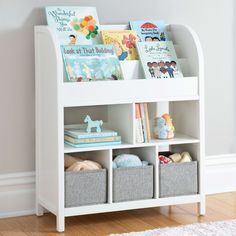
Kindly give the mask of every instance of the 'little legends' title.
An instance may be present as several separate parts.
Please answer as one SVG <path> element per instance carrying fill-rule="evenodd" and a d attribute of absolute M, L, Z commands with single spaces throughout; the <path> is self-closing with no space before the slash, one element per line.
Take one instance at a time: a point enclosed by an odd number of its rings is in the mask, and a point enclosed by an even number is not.
<path fill-rule="evenodd" d="M 80 48 L 76 48 L 70 47 L 72 48 L 66 49 L 64 47 L 63 51 L 64 49 L 64 54 L 70 54 L 89 55 L 106 54 L 110 54 L 111 55 L 115 54 L 114 49 L 109 49 L 105 47 L 99 47 L 95 46 L 91 48 L 84 47 L 80 46 Z"/>
<path fill-rule="evenodd" d="M 155 53 L 163 53 L 163 52 L 165 53 L 170 51 L 168 47 L 167 46 L 163 46 L 159 45 L 151 46 L 145 45 L 145 49 L 144 47 L 146 53 L 152 53 L 150 54 Z"/>

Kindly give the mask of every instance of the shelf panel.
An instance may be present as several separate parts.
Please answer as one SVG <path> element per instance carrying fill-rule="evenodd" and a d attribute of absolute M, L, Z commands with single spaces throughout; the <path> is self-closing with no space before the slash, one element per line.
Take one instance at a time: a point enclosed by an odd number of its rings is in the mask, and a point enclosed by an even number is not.
<path fill-rule="evenodd" d="M 184 144 L 195 143 L 199 143 L 199 139 L 194 138 L 190 136 L 184 134 L 176 133 L 175 136 L 175 138 L 168 140 L 164 140 L 152 139 L 150 143 L 137 143 L 133 144 L 123 143 L 119 145 L 115 145 L 99 146 L 84 148 L 75 148 L 67 144 L 64 144 L 64 153 L 73 153 L 80 152 L 93 151 L 100 150 L 119 149 L 131 148 L 140 147 L 159 146 L 171 145 L 178 144 Z"/>
<path fill-rule="evenodd" d="M 64 94 L 64 107 L 85 106 L 94 105 L 115 104 L 119 104 L 141 102 L 170 101 L 199 100 L 198 91 L 198 77 L 183 77 L 185 78 L 165 79 L 135 79 L 129 80 L 111 81 L 89 82 L 66 82 L 63 84 Z"/>
<path fill-rule="evenodd" d="M 112 203 L 84 206 L 68 208 L 65 208 L 65 216 L 69 216 L 82 215 L 109 212 L 126 210 L 137 209 L 165 206 L 172 205 L 183 204 L 200 202 L 200 194 L 195 194 L 197 195 L 192 195 L 173 197 L 165 198 L 153 199 L 134 201 L 122 202 L 116 203 Z"/>
<path fill-rule="evenodd" d="M 132 148 L 137 147 L 155 146 L 157 144 L 153 143 L 146 143 L 130 144 L 122 143 L 124 144 L 115 145 L 99 146 L 84 148 L 76 148 L 71 146 L 67 144 L 64 144 L 64 153 L 70 153 L 83 152 L 92 151 L 101 150 L 118 149 Z"/>
<path fill-rule="evenodd" d="M 175 133 L 175 137 L 173 139 L 165 140 L 156 139 L 152 139 L 150 143 L 155 144 L 159 146 L 171 145 L 178 144 L 184 144 L 195 143 L 199 143 L 200 141 L 199 139 L 183 134 L 179 133 Z"/>

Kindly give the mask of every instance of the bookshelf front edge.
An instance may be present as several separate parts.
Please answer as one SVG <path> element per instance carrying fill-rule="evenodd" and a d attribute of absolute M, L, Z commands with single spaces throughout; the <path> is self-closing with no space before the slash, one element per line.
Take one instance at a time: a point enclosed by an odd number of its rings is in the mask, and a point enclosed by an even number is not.
<path fill-rule="evenodd" d="M 51 31 L 49 27 L 41 26 L 35 26 L 35 74 L 36 80 L 35 84 L 36 98 L 36 209 L 42 207 L 57 215 L 57 231 L 64 231 L 64 144 L 63 135 L 64 131 L 63 90 L 63 64 L 60 52 L 60 47 L 53 32 Z"/>

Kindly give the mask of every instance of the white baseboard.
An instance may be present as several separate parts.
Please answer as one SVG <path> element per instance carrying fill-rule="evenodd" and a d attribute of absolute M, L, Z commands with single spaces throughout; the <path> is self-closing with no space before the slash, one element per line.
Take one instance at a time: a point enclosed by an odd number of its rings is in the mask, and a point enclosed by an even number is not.
<path fill-rule="evenodd" d="M 18 173 L 6 174 L 0 175 L 0 218 L 19 216 L 35 214 L 35 172 L 24 172 L 22 173 Z M 206 193 L 209 194 L 236 191 L 236 154 L 229 154 L 225 155 L 208 156 L 205 161 L 206 167 L 205 173 L 206 185 Z"/>
<path fill-rule="evenodd" d="M 4 174 L 0 175 L 0 218 L 19 216 L 26 215 L 35 214 L 35 172 L 24 172 L 22 173 L 18 173 Z"/>
<path fill-rule="evenodd" d="M 210 194 L 227 192 L 231 192 L 236 191 L 236 154 L 228 154 L 224 155 L 206 156 L 205 167 L 206 194 Z"/>

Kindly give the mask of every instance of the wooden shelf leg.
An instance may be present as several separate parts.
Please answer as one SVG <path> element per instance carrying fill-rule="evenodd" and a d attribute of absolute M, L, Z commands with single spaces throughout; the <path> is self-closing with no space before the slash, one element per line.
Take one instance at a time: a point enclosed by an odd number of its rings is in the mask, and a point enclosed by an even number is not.
<path fill-rule="evenodd" d="M 65 216 L 61 214 L 58 214 L 56 218 L 57 218 L 57 231 L 60 232 L 64 232 L 65 228 Z"/>

